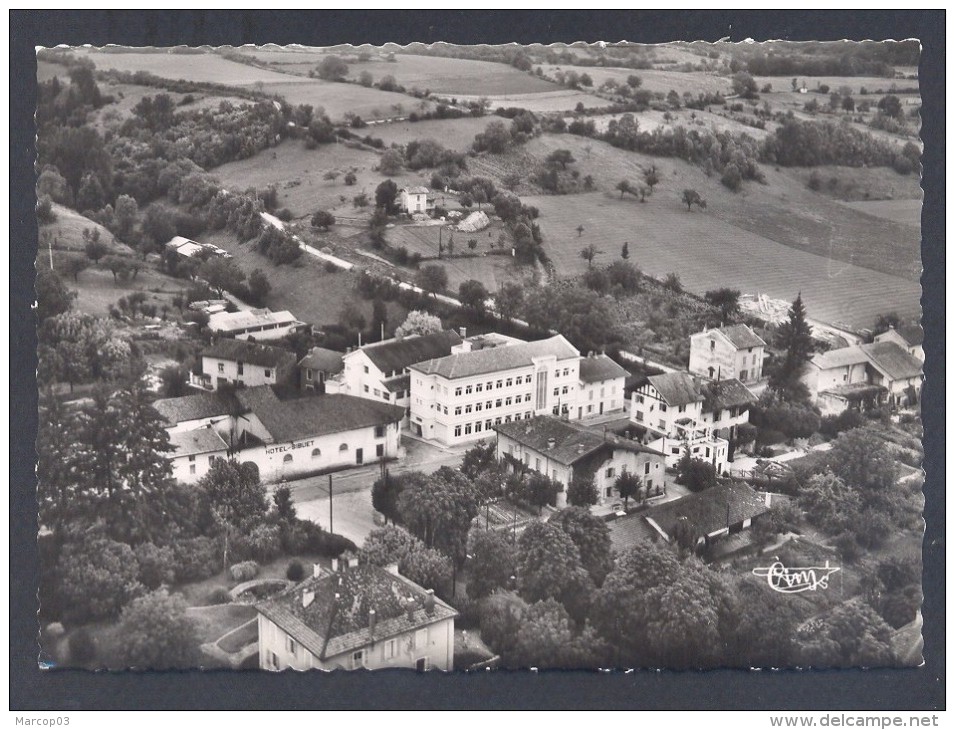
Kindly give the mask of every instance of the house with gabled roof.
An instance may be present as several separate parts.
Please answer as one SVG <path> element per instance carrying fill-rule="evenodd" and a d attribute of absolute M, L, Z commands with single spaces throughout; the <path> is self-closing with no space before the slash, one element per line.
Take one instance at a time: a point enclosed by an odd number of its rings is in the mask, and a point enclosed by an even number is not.
<path fill-rule="evenodd" d="M 398 201 L 400 209 L 410 215 L 419 214 L 424 214 L 434 209 L 434 199 L 429 197 L 431 192 L 427 187 L 419 186 L 411 186 L 400 189 Z"/>
<path fill-rule="evenodd" d="M 451 606 L 400 574 L 395 566 L 383 568 L 349 559 L 333 560 L 332 571 L 325 570 L 316 565 L 313 576 L 272 598 L 256 604 L 260 668 L 273 671 L 318 669 L 335 670 L 407 668 L 422 671 L 433 669 L 448 671 L 453 669 L 454 645 L 454 621 L 458 614 Z"/>
<path fill-rule="evenodd" d="M 659 494 L 665 488 L 665 460 L 663 454 L 637 441 L 591 430 L 579 424 L 550 416 L 538 416 L 527 420 L 514 421 L 492 426 L 497 435 L 496 452 L 498 460 L 543 474 L 559 484 L 556 506 L 561 509 L 567 505 L 567 487 L 576 480 L 593 481 L 598 493 L 599 505 L 619 498 L 613 488 L 616 479 L 624 472 L 639 477 L 643 497 Z"/>
<path fill-rule="evenodd" d="M 751 328 L 744 324 L 737 324 L 707 330 L 690 335 L 690 349 L 689 372 L 712 380 L 737 379 L 744 383 L 755 383 L 762 378 L 766 344 Z"/>
<path fill-rule="evenodd" d="M 294 333 L 308 329 L 308 325 L 300 321 L 288 310 L 274 312 L 267 308 L 261 308 L 231 312 L 218 312 L 210 315 L 208 327 L 211 331 L 220 335 L 240 339 L 252 339 L 258 341 L 280 339 Z"/>
<path fill-rule="evenodd" d="M 579 370 L 578 419 L 584 419 L 605 414 L 623 411 L 627 406 L 624 395 L 624 384 L 629 373 L 621 366 L 604 353 L 589 352 L 587 356 L 580 359 Z"/>
<path fill-rule="evenodd" d="M 252 387 L 262 385 L 275 385 L 289 383 L 293 377 L 296 361 L 295 354 L 288 350 L 250 341 L 220 338 L 200 353 L 201 373 L 191 373 L 191 385 L 207 390 L 216 390 L 225 385 L 240 387 Z"/>
<path fill-rule="evenodd" d="M 893 342 L 899 346 L 921 362 L 925 360 L 923 345 L 924 331 L 920 324 L 902 325 L 897 328 L 890 326 L 888 330 L 874 337 L 874 342 Z"/>
<path fill-rule="evenodd" d="M 300 389 L 304 391 L 315 391 L 320 393 L 325 392 L 325 380 L 341 372 L 344 368 L 343 353 L 316 346 L 311 349 L 297 364 L 299 376 L 298 380 Z"/>
<path fill-rule="evenodd" d="M 326 393 L 338 393 L 398 405 L 407 409 L 410 405 L 410 366 L 421 361 L 450 355 L 453 347 L 464 341 L 460 334 L 450 329 L 436 333 L 396 338 L 368 344 L 346 353 L 342 358 L 343 364 L 342 370 L 337 375 L 326 379 L 325 386 Z"/>
<path fill-rule="evenodd" d="M 901 346 L 889 339 L 862 345 L 854 345 L 817 354 L 807 363 L 802 379 L 815 403 L 825 415 L 840 413 L 848 409 L 863 410 L 886 402 L 896 406 L 912 406 L 919 403 L 923 378 L 922 362 Z"/>

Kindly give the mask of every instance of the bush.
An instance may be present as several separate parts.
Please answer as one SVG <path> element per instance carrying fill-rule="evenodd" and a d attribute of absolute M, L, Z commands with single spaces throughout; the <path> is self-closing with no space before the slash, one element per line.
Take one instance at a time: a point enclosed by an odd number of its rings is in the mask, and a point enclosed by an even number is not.
<path fill-rule="evenodd" d="M 167 546 L 158 546 L 152 543 L 143 543 L 133 548 L 139 565 L 139 580 L 146 588 L 153 590 L 164 584 L 171 585 L 176 579 L 176 557 L 172 548 Z"/>
<path fill-rule="evenodd" d="M 263 563 L 270 562 L 282 554 L 281 528 L 277 525 L 269 525 L 263 524 L 255 527 L 246 534 L 235 537 L 230 546 L 232 558 Z"/>
<path fill-rule="evenodd" d="M 259 564 L 253 560 L 248 560 L 232 565 L 229 570 L 232 580 L 239 582 L 243 582 L 252 580 L 258 575 L 259 569 Z"/>
<path fill-rule="evenodd" d="M 832 544 L 839 550 L 843 560 L 847 563 L 852 564 L 858 561 L 862 554 L 862 550 L 855 536 L 852 532 L 846 531 L 837 536 Z"/>
<path fill-rule="evenodd" d="M 60 591 L 66 616 L 77 623 L 113 617 L 133 598 L 141 592 L 142 586 L 138 581 L 139 567 L 131 546 L 102 537 L 95 537 L 78 543 L 66 544 L 62 549 L 57 571 Z"/>
<path fill-rule="evenodd" d="M 207 596 L 206 601 L 208 605 L 222 605 L 231 603 L 233 599 L 229 590 L 223 586 L 219 586 L 212 590 Z"/>
<path fill-rule="evenodd" d="M 887 591 L 894 591 L 920 582 L 921 570 L 921 562 L 916 555 L 893 555 L 883 560 L 879 563 L 877 571 L 880 579 Z"/>
<path fill-rule="evenodd" d="M 296 582 L 300 582 L 305 578 L 306 572 L 305 567 L 301 561 L 295 560 L 287 566 L 286 575 L 287 579 Z"/>
<path fill-rule="evenodd" d="M 834 438 L 844 431 L 848 431 L 863 425 L 864 421 L 863 417 L 858 411 L 847 410 L 837 415 L 824 416 L 821 420 L 819 432 L 828 437 Z"/>
<path fill-rule="evenodd" d="M 922 602 L 922 592 L 918 585 L 911 585 L 903 589 L 888 594 L 883 600 L 880 613 L 887 623 L 893 628 L 898 629 L 914 620 Z"/>
<path fill-rule="evenodd" d="M 216 574 L 222 568 L 222 560 L 218 545 L 213 539 L 205 537 L 198 537 L 176 541 L 173 546 L 176 564 L 176 582 L 182 582 L 202 580 Z"/>
<path fill-rule="evenodd" d="M 97 649 L 96 641 L 89 630 L 85 627 L 81 627 L 72 633 L 68 640 L 68 647 L 70 663 L 79 666 L 86 666 L 93 662 L 96 657 Z"/>
<path fill-rule="evenodd" d="M 328 273 L 335 273 L 339 270 L 337 265 L 333 261 L 326 260 L 324 264 L 324 270 Z"/>
<path fill-rule="evenodd" d="M 163 588 L 135 600 L 124 609 L 118 629 L 118 636 L 123 660 L 127 667 L 156 670 L 194 666 L 199 639 L 195 624 L 188 614 L 185 600 L 180 595 L 171 595 Z"/>
<path fill-rule="evenodd" d="M 480 629 L 481 613 L 481 602 L 464 595 L 454 599 L 449 603 L 459 612 L 459 616 L 455 620 L 455 628 L 470 630 Z"/>

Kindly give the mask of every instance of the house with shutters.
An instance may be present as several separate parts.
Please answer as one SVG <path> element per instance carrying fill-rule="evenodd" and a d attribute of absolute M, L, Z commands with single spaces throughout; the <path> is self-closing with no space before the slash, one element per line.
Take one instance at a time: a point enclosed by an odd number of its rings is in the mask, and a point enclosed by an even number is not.
<path fill-rule="evenodd" d="M 295 354 L 285 349 L 248 341 L 221 338 L 200 353 L 200 373 L 191 373 L 190 385 L 205 390 L 216 390 L 225 385 L 240 387 L 253 387 L 263 385 L 277 385 L 291 383 L 294 377 L 296 359 Z"/>
<path fill-rule="evenodd" d="M 217 392 L 156 401 L 154 406 L 164 419 L 174 449 L 168 455 L 175 477 L 184 483 L 194 483 L 204 475 L 215 458 L 232 458 L 257 465 L 262 482 L 271 483 L 397 459 L 404 455 L 400 442 L 400 422 L 405 412 L 400 407 L 345 395 L 330 395 L 280 400 L 268 385 L 238 390 L 229 394 Z"/>
<path fill-rule="evenodd" d="M 755 383 L 762 378 L 766 344 L 751 328 L 743 324 L 738 324 L 706 330 L 690 336 L 690 349 L 689 372 L 712 380 L 737 379 L 744 383 Z"/>
<path fill-rule="evenodd" d="M 449 671 L 453 670 L 455 609 L 434 595 L 433 590 L 425 590 L 399 573 L 396 566 L 382 568 L 372 565 L 359 565 L 355 557 L 333 560 L 331 571 L 315 566 L 313 576 L 270 599 L 257 603 L 259 659 L 261 669 L 274 671 L 320 669 L 324 670 L 389 669 L 398 668 Z"/>
<path fill-rule="evenodd" d="M 727 470 L 727 462 L 731 460 L 730 441 L 737 438 L 740 424 L 749 423 L 749 408 L 758 399 L 742 382 L 736 379 L 711 382 L 685 372 L 676 371 L 651 376 L 639 381 L 631 395 L 630 420 L 647 445 L 666 454 L 667 467 L 675 467 L 686 452 L 691 458 L 703 460 L 714 465 L 718 474 Z"/>
<path fill-rule="evenodd" d="M 326 380 L 342 371 L 344 367 L 343 353 L 320 347 L 314 347 L 297 363 L 299 388 L 304 391 L 311 391 L 324 394 Z"/>
<path fill-rule="evenodd" d="M 923 378 L 922 362 L 908 351 L 889 338 L 873 343 L 840 348 L 815 355 L 806 365 L 802 378 L 813 401 L 824 415 L 838 414 L 848 409 L 863 410 L 886 403 L 899 407 L 910 407 L 919 403 Z"/>
<path fill-rule="evenodd" d="M 453 347 L 464 341 L 460 334 L 452 330 L 445 330 L 437 333 L 392 339 L 366 345 L 346 353 L 342 358 L 343 364 L 341 372 L 325 380 L 326 393 L 338 393 L 398 405 L 406 409 L 410 406 L 410 366 L 421 361 L 450 355 Z"/>
<path fill-rule="evenodd" d="M 546 415 L 492 426 L 497 435 L 496 454 L 499 461 L 535 471 L 548 477 L 560 485 L 556 503 L 557 508 L 567 507 L 567 487 L 576 480 L 593 481 L 598 493 L 599 505 L 620 499 L 613 488 L 616 479 L 623 473 L 635 474 L 641 482 L 641 496 L 659 495 L 665 488 L 665 455 L 637 441 L 589 430 L 579 424 Z"/>

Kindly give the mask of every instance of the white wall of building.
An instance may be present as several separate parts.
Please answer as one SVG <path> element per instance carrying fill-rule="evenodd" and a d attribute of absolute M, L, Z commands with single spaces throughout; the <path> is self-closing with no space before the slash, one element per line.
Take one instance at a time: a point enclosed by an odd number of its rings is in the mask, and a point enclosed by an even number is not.
<path fill-rule="evenodd" d="M 694 421 L 702 421 L 702 400 L 682 406 L 668 406 L 653 385 L 648 382 L 632 393 L 631 400 L 630 420 L 639 425 L 657 432 L 668 434 L 674 434 L 677 428 L 676 422 L 682 419 L 690 419 Z"/>
<path fill-rule="evenodd" d="M 854 364 L 830 368 L 822 369 L 811 363 L 806 366 L 806 370 L 803 376 L 803 380 L 810 392 L 811 398 L 816 399 L 820 392 L 839 386 L 868 382 L 867 362 L 860 362 Z"/>
<path fill-rule="evenodd" d="M 697 333 L 689 337 L 691 342 L 689 372 L 709 378 L 722 380 L 736 378 L 745 383 L 758 381 L 762 376 L 763 359 L 765 355 L 763 347 L 738 349 L 724 336 L 716 330 Z"/>
<path fill-rule="evenodd" d="M 269 367 L 208 356 L 202 356 L 202 371 L 206 381 L 211 390 L 217 390 L 222 384 L 234 384 L 249 387 L 264 385 L 274 385 L 279 382 L 276 367 Z"/>
<path fill-rule="evenodd" d="M 590 383 L 580 383 L 576 418 L 584 419 L 602 414 L 618 412 L 625 409 L 626 405 L 624 398 L 624 377 Z"/>
<path fill-rule="evenodd" d="M 204 477 L 210 471 L 214 458 L 227 458 L 227 451 L 222 451 L 206 454 L 185 455 L 170 459 L 173 477 L 180 482 L 187 484 L 194 484 Z"/>

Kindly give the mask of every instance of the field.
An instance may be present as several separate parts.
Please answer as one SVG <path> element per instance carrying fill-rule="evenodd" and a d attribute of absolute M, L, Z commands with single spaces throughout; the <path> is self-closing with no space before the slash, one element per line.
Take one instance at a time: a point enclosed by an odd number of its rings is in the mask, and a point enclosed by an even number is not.
<path fill-rule="evenodd" d="M 774 298 L 792 300 L 801 291 L 810 317 L 831 323 L 860 327 L 869 326 L 878 314 L 894 309 L 904 316 L 917 316 L 921 289 L 917 282 L 855 266 L 786 246 L 719 219 L 710 212 L 688 212 L 675 196 L 656 198 L 645 204 L 610 194 L 595 193 L 572 196 L 529 197 L 524 201 L 541 209 L 540 223 L 545 239 L 545 247 L 560 275 L 573 275 L 586 270 L 587 263 L 579 257 L 579 250 L 592 243 L 602 252 L 595 261 L 599 265 L 616 259 L 624 242 L 629 242 L 630 259 L 647 273 L 660 278 L 671 272 L 678 273 L 685 288 L 696 293 L 728 285 L 745 293 L 764 293 Z M 574 229 L 582 224 L 586 227 L 582 237 Z"/>
<path fill-rule="evenodd" d="M 872 201 L 861 201 L 845 203 L 847 206 L 872 216 L 899 223 L 914 226 L 919 226 L 921 221 L 922 200 L 874 200 Z"/>
<path fill-rule="evenodd" d="M 475 101 L 483 97 L 490 101 L 492 110 L 502 107 L 519 107 L 536 113 L 567 112 L 573 111 L 578 104 L 583 104 L 584 108 L 597 108 L 605 106 L 610 102 L 590 94 L 570 89 L 561 89 L 528 94 L 468 95 L 456 94 L 458 101 Z"/>
<path fill-rule="evenodd" d="M 632 113 L 639 125 L 640 131 L 651 131 L 657 127 L 684 126 L 690 129 L 726 131 L 735 134 L 747 134 L 757 140 L 765 138 L 772 130 L 772 123 L 765 130 L 749 126 L 727 116 L 717 113 L 711 113 L 705 110 L 692 110 L 682 109 L 670 111 L 670 122 L 664 118 L 664 112 L 654 110 Z M 605 114 L 586 117 L 588 121 L 594 121 L 597 131 L 605 132 L 611 119 L 619 119 L 623 114 Z M 568 124 L 574 118 L 567 117 Z"/>
<path fill-rule="evenodd" d="M 489 122 L 502 119 L 496 116 L 474 117 L 467 116 L 457 119 L 429 120 L 414 122 L 392 122 L 374 126 L 368 132 L 374 137 L 380 138 L 387 144 L 406 144 L 411 141 L 422 139 L 434 139 L 446 147 L 458 151 L 469 150 L 476 134 L 484 131 Z"/>
<path fill-rule="evenodd" d="M 348 111 L 364 118 L 381 118 L 395 115 L 393 108 L 397 103 L 409 108 L 417 101 L 406 95 L 348 84 L 338 84 L 264 69 L 228 60 L 217 54 L 124 53 L 108 53 L 80 50 L 75 53 L 92 59 L 98 69 L 112 69 L 123 72 L 144 71 L 163 78 L 236 86 L 284 97 L 291 105 L 310 104 L 316 108 L 322 107 L 332 120 L 341 120 Z"/>
<path fill-rule="evenodd" d="M 897 89 L 906 89 L 918 87 L 918 81 L 880 77 L 844 76 L 797 76 L 799 84 L 804 86 L 811 92 L 806 95 L 799 95 L 804 99 L 814 96 L 822 96 L 811 93 L 820 86 L 825 85 L 830 87 L 830 91 L 837 91 L 843 87 L 847 87 L 852 95 L 859 95 L 862 88 L 866 89 L 869 95 L 895 93 L 892 89 L 893 85 Z M 792 92 L 792 77 L 776 76 L 753 76 L 760 90 L 765 84 L 771 84 L 774 92 Z M 879 100 L 877 95 L 873 102 Z"/>
<path fill-rule="evenodd" d="M 729 78 L 700 72 L 683 72 L 667 70 L 593 67 L 543 64 L 544 75 L 552 79 L 558 70 L 565 72 L 572 70 L 579 74 L 588 73 L 593 80 L 593 88 L 598 88 L 608 79 L 613 79 L 620 84 L 626 84 L 629 76 L 637 75 L 642 81 L 640 88 L 653 92 L 667 93 L 671 90 L 676 90 L 681 96 L 687 90 L 695 96 L 701 93 L 715 93 L 732 94 L 732 85 Z M 702 62 L 701 58 L 697 57 L 695 63 Z"/>
<path fill-rule="evenodd" d="M 304 253 L 294 265 L 276 266 L 254 249 L 252 241 L 239 245 L 233 236 L 225 233 L 202 236 L 202 241 L 212 243 L 229 251 L 246 274 L 256 268 L 262 269 L 270 281 L 272 289 L 267 301 L 268 307 L 275 311 L 288 309 L 301 320 L 316 325 L 324 325 L 338 322 L 341 311 L 346 308 L 360 311 L 369 322 L 372 314 L 372 303 L 360 298 L 355 290 L 358 272 L 327 272 L 319 259 Z M 407 312 L 395 302 L 388 302 L 388 327 L 394 327 L 402 322 Z"/>

